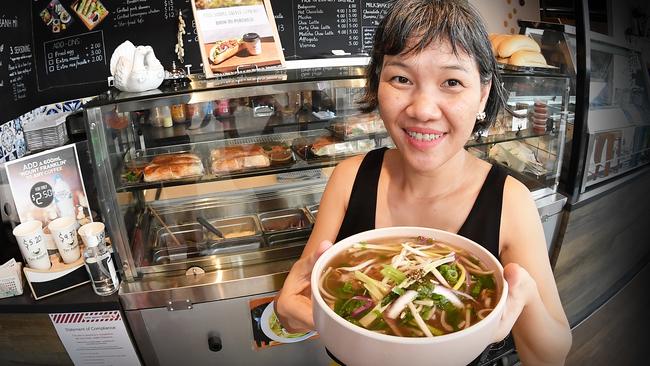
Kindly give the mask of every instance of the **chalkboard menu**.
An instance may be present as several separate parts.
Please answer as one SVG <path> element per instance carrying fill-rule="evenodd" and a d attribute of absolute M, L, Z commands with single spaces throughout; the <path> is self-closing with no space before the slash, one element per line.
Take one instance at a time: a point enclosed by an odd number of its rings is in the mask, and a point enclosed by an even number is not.
<path fill-rule="evenodd" d="M 176 60 L 175 47 L 179 10 L 185 15 L 187 33 L 184 38 L 185 50 L 185 64 L 192 64 L 192 70 L 201 71 L 199 54 L 195 31 L 192 27 L 191 0 L 32 0 L 32 11 L 36 69 L 38 77 L 37 85 L 40 92 L 46 92 L 53 89 L 55 93 L 60 94 L 62 90 L 74 90 L 78 96 L 95 94 L 106 89 L 106 79 L 110 74 L 109 66 L 112 53 L 123 41 L 130 40 L 136 45 L 151 45 L 157 57 L 166 68 L 170 68 L 172 61 Z"/>
<path fill-rule="evenodd" d="M 370 1 L 362 0 L 271 0 L 273 10 L 286 60 L 299 59 L 308 59 L 330 57 L 337 55 L 349 55 L 354 56 L 367 55 L 372 47 L 374 32 L 379 22 L 385 14 L 389 0 Z"/>
<path fill-rule="evenodd" d="M 31 26 L 29 8 L 18 1 L 4 2 L 0 14 L 0 116 L 4 117 L 0 122 L 3 123 L 33 108 L 31 96 L 36 92 L 35 75 L 32 59 Z"/>
<path fill-rule="evenodd" d="M 178 13 L 182 12 L 186 25 L 186 33 L 183 37 L 185 52 L 184 65 L 191 64 L 191 73 L 203 72 L 197 34 L 189 0 L 33 0 L 29 1 L 4 1 L 0 14 L 0 124 L 41 105 L 99 94 L 107 89 L 107 78 L 110 74 L 109 66 L 112 53 L 124 41 L 129 40 L 136 45 L 150 45 L 165 68 L 169 69 L 177 57 L 174 50 L 177 35 Z M 286 60 L 365 55 L 370 51 L 376 27 L 385 14 L 389 0 L 270 0 Z"/>

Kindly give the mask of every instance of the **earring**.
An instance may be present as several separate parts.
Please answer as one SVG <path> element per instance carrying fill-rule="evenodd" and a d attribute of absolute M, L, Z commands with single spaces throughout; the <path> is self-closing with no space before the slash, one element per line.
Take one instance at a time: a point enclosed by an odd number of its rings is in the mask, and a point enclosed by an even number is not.
<path fill-rule="evenodd" d="M 485 111 L 481 111 L 476 114 L 476 120 L 480 122 L 484 120 L 486 118 L 486 114 Z"/>

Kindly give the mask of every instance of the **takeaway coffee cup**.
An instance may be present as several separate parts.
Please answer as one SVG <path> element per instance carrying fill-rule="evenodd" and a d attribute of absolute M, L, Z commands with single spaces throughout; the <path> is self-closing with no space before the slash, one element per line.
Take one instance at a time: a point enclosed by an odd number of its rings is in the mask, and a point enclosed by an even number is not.
<path fill-rule="evenodd" d="M 100 222 L 94 222 L 83 225 L 79 228 L 78 232 L 86 246 L 90 247 L 95 246 L 101 243 L 104 243 L 105 233 L 104 234 L 105 225 Z"/>
<path fill-rule="evenodd" d="M 22 254 L 26 261 L 28 268 L 44 270 L 50 269 L 51 263 L 47 250 L 45 236 L 42 229 L 42 222 L 33 220 L 22 223 L 14 228 L 13 234 L 16 238 Z"/>
<path fill-rule="evenodd" d="M 78 224 L 76 218 L 72 217 L 64 217 L 53 220 L 49 223 L 48 227 L 61 257 L 66 264 L 75 262 L 80 256 L 80 251 L 77 233 Z"/>

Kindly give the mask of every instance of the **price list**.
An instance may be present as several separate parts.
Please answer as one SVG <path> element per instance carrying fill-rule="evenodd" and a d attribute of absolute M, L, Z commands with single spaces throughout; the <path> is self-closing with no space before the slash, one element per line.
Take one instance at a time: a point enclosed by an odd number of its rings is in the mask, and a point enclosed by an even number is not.
<path fill-rule="evenodd" d="M 45 72 L 49 83 L 59 86 L 87 82 L 91 80 L 102 80 L 107 63 L 104 42 L 103 31 L 95 31 L 76 36 L 57 39 L 52 41 L 48 41 L 43 44 L 45 56 Z"/>
<path fill-rule="evenodd" d="M 384 17 L 389 6 L 389 4 L 385 1 L 366 1 L 362 3 L 361 16 L 362 47 L 363 51 L 369 52 L 372 48 L 376 28 Z"/>
<path fill-rule="evenodd" d="M 367 1 L 363 0 L 271 0 L 279 35 L 282 43 L 285 58 L 290 59 L 333 57 L 340 55 L 351 55 L 355 56 L 367 54 L 371 47 L 376 27 L 385 14 L 388 4 L 388 0 Z"/>

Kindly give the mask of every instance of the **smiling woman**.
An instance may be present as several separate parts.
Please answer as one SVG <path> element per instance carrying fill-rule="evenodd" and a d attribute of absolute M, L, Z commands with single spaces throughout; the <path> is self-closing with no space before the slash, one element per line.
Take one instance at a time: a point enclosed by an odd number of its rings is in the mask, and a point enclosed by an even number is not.
<path fill-rule="evenodd" d="M 562 364 L 572 342 L 567 320 L 561 305 L 548 258 L 542 226 L 533 200 L 527 188 L 500 168 L 472 156 L 463 147 L 473 133 L 486 128 L 493 122 L 500 108 L 505 107 L 504 91 L 486 30 L 478 14 L 465 0 L 396 0 L 376 30 L 371 60 L 367 70 L 366 92 L 361 102 L 366 111 L 378 110 L 397 148 L 373 150 L 364 156 L 350 158 L 337 165 L 323 194 L 314 228 L 300 260 L 294 265 L 276 301 L 278 317 L 284 326 L 291 331 L 313 329 L 309 279 L 316 259 L 334 243 L 361 232 L 378 228 L 401 226 L 433 228 L 459 234 L 480 244 L 501 261 L 509 290 L 506 308 L 494 339 L 503 339 L 512 331 L 520 357 L 524 364 Z"/>

